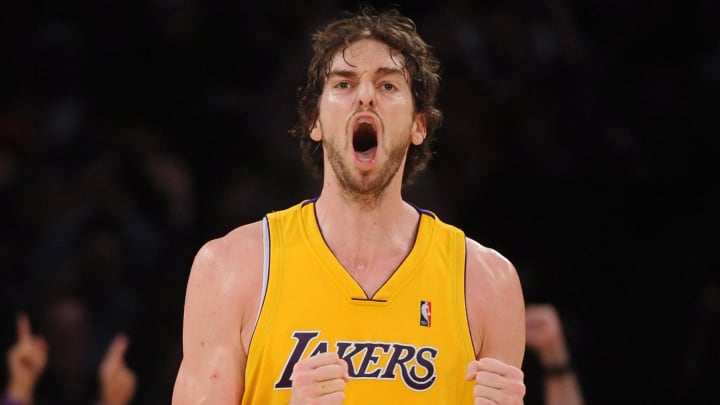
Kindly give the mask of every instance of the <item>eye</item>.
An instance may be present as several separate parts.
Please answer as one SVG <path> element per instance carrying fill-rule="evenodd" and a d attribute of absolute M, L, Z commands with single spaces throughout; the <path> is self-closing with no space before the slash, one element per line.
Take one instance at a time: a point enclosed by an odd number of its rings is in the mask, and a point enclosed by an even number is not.
<path fill-rule="evenodd" d="M 382 89 L 388 91 L 392 91 L 398 89 L 396 88 L 398 87 L 391 83 L 383 83 L 382 85 Z"/>
<path fill-rule="evenodd" d="M 337 83 L 336 83 L 335 87 L 341 89 L 346 89 L 350 88 L 350 83 L 347 81 L 341 81 Z"/>

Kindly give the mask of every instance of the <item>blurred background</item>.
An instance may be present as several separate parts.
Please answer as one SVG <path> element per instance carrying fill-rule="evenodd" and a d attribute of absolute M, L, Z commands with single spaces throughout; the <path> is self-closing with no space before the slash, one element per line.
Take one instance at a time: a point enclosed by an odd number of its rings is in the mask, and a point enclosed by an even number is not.
<path fill-rule="evenodd" d="M 588 404 L 710 403 L 717 399 L 720 358 L 720 278 L 718 274 L 718 166 L 716 156 L 720 76 L 720 1 L 525 0 L 369 2 L 380 8 L 394 4 L 412 18 L 443 64 L 440 103 L 446 115 L 429 168 L 404 195 L 512 260 L 520 273 L 527 301 L 555 303 L 564 323 L 571 351 Z M 204 241 L 319 193 L 318 182 L 302 167 L 296 142 L 286 133 L 295 118 L 295 91 L 304 78 L 312 29 L 343 11 L 355 9 L 356 2 L 327 0 L 246 2 L 225 0 L 82 1 L 5 2 L 0 13 L 0 345 L 5 351 L 15 340 L 15 313 L 26 310 L 36 333 L 46 336 L 50 345 L 50 363 L 38 387 L 37 404 L 88 404 L 96 393 L 96 366 L 115 332 L 126 332 L 130 338 L 127 362 L 139 377 L 135 404 L 168 404 L 180 359 L 184 289 L 194 254 Z M 530 405 L 538 404 L 532 355 L 526 357 Z"/>

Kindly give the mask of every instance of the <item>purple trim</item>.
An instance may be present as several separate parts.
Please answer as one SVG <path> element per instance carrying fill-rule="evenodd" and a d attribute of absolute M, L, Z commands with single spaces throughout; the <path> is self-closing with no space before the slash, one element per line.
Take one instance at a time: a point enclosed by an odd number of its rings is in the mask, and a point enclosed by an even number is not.
<path fill-rule="evenodd" d="M 416 234 L 414 242 L 413 240 L 413 245 L 407 254 L 384 283 L 378 288 L 376 292 L 383 288 L 386 283 L 390 280 L 397 271 L 405 262 L 410 255 L 414 251 L 417 241 L 419 233 L 419 229 L 423 214 L 436 218 L 432 212 L 420 209 L 416 205 L 411 204 L 420 214 L 416 227 Z M 322 238 L 325 245 L 335 258 L 338 263 L 341 267 L 345 267 L 339 261 L 330 247 L 325 238 L 319 223 L 316 209 L 316 205 L 313 205 L 313 214 L 317 228 Z M 369 296 L 365 290 L 361 288 L 365 294 L 365 297 L 351 297 L 352 300 L 363 301 L 384 302 L 387 300 L 377 300 Z M 315 203 L 317 197 L 310 200 L 306 200 L 303 204 Z M 356 279 L 356 283 L 360 286 Z"/>
<path fill-rule="evenodd" d="M 316 197 L 304 200 L 301 205 L 303 207 L 311 203 L 315 203 L 318 200 L 319 196 L 316 196 Z"/>
<path fill-rule="evenodd" d="M 421 214 L 424 214 L 429 216 L 433 218 L 433 219 L 437 219 L 437 217 L 435 213 L 429 210 L 421 208 L 414 204 L 410 202 L 407 202 Z"/>
<path fill-rule="evenodd" d="M 467 324 L 468 330 L 470 333 L 470 337 L 471 343 L 473 347 L 474 354 L 477 355 L 478 349 L 476 346 L 476 342 L 473 341 L 472 336 L 472 331 L 470 326 L 470 322 L 468 314 L 468 305 L 467 301 L 468 293 L 467 272 L 468 268 L 468 259 L 467 238 L 464 236 L 463 240 L 465 247 L 464 251 L 465 255 L 463 276 L 464 296 L 463 301 L 465 304 L 465 316 Z"/>

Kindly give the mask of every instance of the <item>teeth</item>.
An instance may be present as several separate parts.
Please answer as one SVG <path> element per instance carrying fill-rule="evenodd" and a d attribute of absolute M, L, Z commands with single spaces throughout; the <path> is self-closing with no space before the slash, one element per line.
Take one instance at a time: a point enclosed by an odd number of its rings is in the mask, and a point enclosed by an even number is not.
<path fill-rule="evenodd" d="M 358 120 L 358 124 L 370 124 L 372 123 L 371 120 L 370 120 L 366 118 L 361 118 Z"/>

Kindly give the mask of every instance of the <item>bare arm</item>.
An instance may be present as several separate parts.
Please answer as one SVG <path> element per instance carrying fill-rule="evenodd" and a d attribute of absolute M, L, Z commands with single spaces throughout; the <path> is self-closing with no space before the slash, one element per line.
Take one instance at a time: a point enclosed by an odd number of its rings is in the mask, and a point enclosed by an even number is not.
<path fill-rule="evenodd" d="M 524 376 L 520 368 L 522 364 L 525 348 L 525 324 L 524 299 L 518 275 L 512 263 L 495 251 L 468 239 L 467 244 L 466 296 L 468 319 L 475 348 L 477 361 L 468 364 L 468 379 L 474 379 L 476 384 L 474 389 L 475 397 L 503 404 L 521 404 L 525 393 Z"/>
<path fill-rule="evenodd" d="M 238 404 L 243 396 L 246 350 L 257 312 L 262 273 L 262 223 L 255 223 L 237 229 L 225 237 L 211 241 L 204 245 L 197 254 L 191 270 L 186 292 L 183 326 L 183 358 L 175 384 L 172 401 L 173 405 L 192 404 Z"/>
<path fill-rule="evenodd" d="M 566 343 L 561 321 L 555 307 L 550 304 L 530 304 L 526 307 L 527 337 L 527 346 L 536 353 L 542 365 L 549 372 L 545 376 L 544 384 L 545 396 L 545 404 L 550 405 L 583 405 L 584 401 L 578 378 L 571 367 L 570 354 Z"/>

